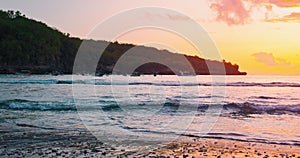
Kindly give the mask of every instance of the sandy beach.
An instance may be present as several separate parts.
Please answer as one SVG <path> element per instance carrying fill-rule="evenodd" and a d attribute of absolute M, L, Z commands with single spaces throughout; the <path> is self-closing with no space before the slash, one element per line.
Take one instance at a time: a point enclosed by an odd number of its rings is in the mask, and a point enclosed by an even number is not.
<path fill-rule="evenodd" d="M 0 157 L 116 157 L 122 155 L 132 155 L 132 152 L 125 148 L 126 147 L 115 148 L 100 141 L 95 138 L 90 132 L 86 131 L 69 131 L 47 130 L 35 132 L 30 131 L 22 132 L 24 131 L 17 132 L 18 130 L 8 132 L 1 130 L 2 138 L 0 142 Z"/>
<path fill-rule="evenodd" d="M 250 142 L 245 142 L 228 140 L 206 139 L 194 139 L 194 142 L 180 142 L 182 143 L 177 142 L 169 143 L 166 147 L 159 149 L 153 150 L 148 153 L 147 157 L 207 157 L 213 157 L 222 158 L 220 157 L 228 158 L 257 157 L 261 157 L 265 158 L 272 157 L 295 157 L 300 158 L 300 147 L 293 146 L 287 145 L 269 144 Z"/>
<path fill-rule="evenodd" d="M 38 133 L 32 132 L 13 132 L 7 133 L 3 130 L 1 130 L 2 135 L 0 157 L 158 157 L 162 158 L 167 157 L 188 157 L 192 158 L 203 157 L 230 158 L 249 157 L 259 157 L 263 158 L 274 157 L 291 157 L 300 158 L 300 147 L 296 146 L 250 142 L 244 142 L 240 141 L 219 139 L 201 138 L 194 139 L 190 138 L 183 140 L 179 140 L 175 142 L 166 143 L 157 148 L 150 150 L 146 148 L 143 150 L 126 146 L 113 147 L 98 140 L 94 137 L 88 131 L 84 132 L 68 131 L 52 131 L 46 130 L 43 132 L 39 131 Z"/>

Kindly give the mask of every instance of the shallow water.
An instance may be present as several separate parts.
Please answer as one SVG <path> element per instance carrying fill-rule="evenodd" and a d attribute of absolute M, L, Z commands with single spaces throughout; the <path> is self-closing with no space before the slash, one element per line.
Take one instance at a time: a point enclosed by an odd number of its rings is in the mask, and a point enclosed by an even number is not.
<path fill-rule="evenodd" d="M 179 76 L 142 76 L 138 77 L 122 76 L 105 76 L 101 77 L 85 76 L 73 76 L 69 75 L 61 76 L 37 75 L 26 76 L 18 75 L 0 75 L 0 82 L 1 93 L 0 98 L 0 117 L 1 131 L 10 132 L 32 130 L 36 132 L 51 130 L 83 131 L 87 129 L 100 140 L 113 144 L 117 143 L 122 144 L 148 145 L 152 143 L 172 141 L 184 137 L 202 137 L 283 144 L 300 145 L 300 77 L 296 76 Z"/>

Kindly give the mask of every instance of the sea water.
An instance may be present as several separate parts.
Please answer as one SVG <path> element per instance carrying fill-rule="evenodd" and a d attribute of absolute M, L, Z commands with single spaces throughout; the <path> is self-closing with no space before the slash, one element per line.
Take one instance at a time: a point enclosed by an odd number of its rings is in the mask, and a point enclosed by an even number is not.
<path fill-rule="evenodd" d="M 2 135 L 0 139 L 4 141 L 5 133 L 14 133 L 30 131 L 35 133 L 44 132 L 50 132 L 54 129 L 64 131 L 89 131 L 99 140 L 113 144 L 117 143 L 124 144 L 147 145 L 151 142 L 157 143 L 178 140 L 185 137 L 198 138 L 211 138 L 281 144 L 300 145 L 300 76 L 171 76 L 159 76 L 143 75 L 138 77 L 115 75 L 98 77 L 86 75 L 65 75 L 61 76 L 39 75 L 0 75 L 0 123 Z"/>

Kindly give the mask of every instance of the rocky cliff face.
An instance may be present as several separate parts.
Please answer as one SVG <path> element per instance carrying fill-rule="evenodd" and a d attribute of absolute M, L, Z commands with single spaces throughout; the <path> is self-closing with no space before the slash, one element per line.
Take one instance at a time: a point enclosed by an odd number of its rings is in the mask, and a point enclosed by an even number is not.
<path fill-rule="evenodd" d="M 54 73 L 72 74 L 74 61 L 78 50 L 83 40 L 72 37 L 68 34 L 64 34 L 56 29 L 48 27 L 46 24 L 27 18 L 19 12 L 7 11 L 8 12 L 0 11 L 0 73 L 4 74 L 27 73 L 39 74 Z M 133 56 L 130 62 L 134 62 L 152 56 L 162 59 L 160 63 L 151 62 L 141 65 L 135 69 L 135 72 L 139 74 L 176 74 L 189 75 L 193 74 L 202 75 L 216 74 L 237 75 L 245 75 L 246 73 L 238 71 L 239 67 L 228 62 L 207 60 L 197 57 L 177 54 L 164 50 L 159 50 L 155 48 L 141 46 L 137 46 L 130 44 L 120 44 L 116 42 L 97 41 L 89 40 L 88 42 L 98 45 L 108 45 L 98 63 L 96 72 L 100 75 L 112 73 L 115 67 L 115 65 L 123 54 L 128 51 L 137 48 L 136 51 L 137 55 Z M 180 61 L 180 59 L 185 58 L 193 69 L 187 69 L 187 64 Z M 98 51 L 91 48 L 91 51 Z M 167 64 L 160 64 L 162 63 L 169 63 Z M 173 67 L 167 66 L 165 65 L 170 65 Z M 125 72 L 119 72 L 121 74 Z"/>

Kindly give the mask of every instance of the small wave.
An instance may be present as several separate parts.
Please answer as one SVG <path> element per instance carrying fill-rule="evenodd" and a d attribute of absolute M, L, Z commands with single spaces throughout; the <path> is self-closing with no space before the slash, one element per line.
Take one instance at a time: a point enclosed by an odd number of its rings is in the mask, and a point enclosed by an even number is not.
<path fill-rule="evenodd" d="M 268 87 L 300 87 L 300 83 L 296 83 L 284 82 L 276 82 L 264 83 L 248 82 L 234 82 L 232 83 L 228 83 L 225 85 L 230 86 L 253 86 Z"/>
<path fill-rule="evenodd" d="M 247 82 L 232 82 L 230 83 L 164 83 L 162 84 L 158 83 L 154 83 L 151 85 L 162 86 L 224 86 L 241 87 L 300 87 L 300 83 L 281 82 L 275 82 L 265 83 Z"/>
<path fill-rule="evenodd" d="M 243 137 L 247 136 L 242 134 L 236 133 L 207 133 L 207 135 L 216 135 L 229 136 L 237 136 Z"/>
<path fill-rule="evenodd" d="M 112 95 L 108 95 L 106 96 L 101 96 L 101 98 L 107 99 L 111 99 L 116 97 Z"/>
<path fill-rule="evenodd" d="M 234 112 L 246 114 L 265 114 L 263 113 L 272 114 L 286 114 L 291 113 L 300 114 L 300 105 L 259 105 L 246 102 L 244 103 L 230 103 L 223 106 L 225 110 L 233 110 Z"/>
<path fill-rule="evenodd" d="M 1 84 L 57 84 L 57 80 L 7 80 L 5 81 L 0 81 Z"/>
<path fill-rule="evenodd" d="M 72 84 L 73 82 L 69 80 L 60 80 L 55 83 L 59 84 Z"/>
<path fill-rule="evenodd" d="M 22 110 L 30 110 L 49 111 L 72 111 L 76 110 L 74 103 L 69 103 L 63 102 L 65 103 L 59 102 L 40 101 L 32 101 L 19 99 L 16 99 L 12 100 L 7 100 L 0 102 L 0 108 L 3 109 Z"/>
<path fill-rule="evenodd" d="M 268 139 L 263 139 L 248 137 L 250 136 L 238 133 L 208 133 L 204 134 L 186 133 L 174 132 L 149 129 L 143 129 L 145 128 L 140 129 L 135 127 L 123 126 L 121 126 L 122 129 L 129 130 L 133 132 L 151 133 L 152 134 L 167 135 L 180 136 L 192 138 L 201 138 L 212 139 L 227 140 L 231 140 L 243 142 L 247 142 L 264 143 L 270 144 L 287 145 L 294 145 L 299 146 L 300 144 L 300 142 L 291 140 L 286 142 L 282 142 Z"/>
<path fill-rule="evenodd" d="M 217 98 L 225 98 L 222 96 L 213 95 L 199 96 L 194 97 L 196 96 L 183 96 L 177 95 L 179 96 L 174 96 L 174 98 L 179 99 L 191 99 L 198 98 L 202 99 Z"/>
<path fill-rule="evenodd" d="M 7 84 L 81 84 L 102 85 L 143 85 L 164 86 L 214 86 L 223 86 L 244 87 L 254 87 L 252 86 L 261 87 L 300 87 L 300 83 L 286 82 L 272 82 L 268 83 L 248 82 L 241 82 L 221 83 L 183 83 L 173 82 L 167 83 L 147 82 L 114 82 L 102 80 L 59 80 L 52 79 L 48 80 L 10 80 L 0 81 L 0 83 Z"/>
<path fill-rule="evenodd" d="M 243 103 L 239 103 L 217 104 L 182 104 L 178 101 L 174 101 L 170 100 L 163 104 L 143 104 L 143 106 L 148 106 L 147 108 L 150 110 L 157 110 L 157 114 L 171 114 L 184 112 L 193 111 L 197 110 L 198 112 L 205 113 L 209 108 L 212 109 L 218 109 L 223 110 L 222 113 L 226 114 L 239 114 L 243 115 L 254 114 L 272 114 L 276 115 L 285 114 L 300 114 L 300 105 L 264 105 L 248 103 L 248 102 Z M 123 111 L 122 106 L 117 103 L 113 102 L 107 103 L 106 101 L 106 104 L 102 105 L 101 108 L 102 110 L 107 112 L 112 111 Z M 131 105 L 127 104 L 129 105 L 122 105 L 125 106 L 134 106 L 137 108 L 131 108 L 131 110 L 138 109 L 140 105 Z M 183 112 L 181 107 L 185 107 Z"/>
<path fill-rule="evenodd" d="M 283 114 L 300 114 L 300 104 L 292 105 L 275 105 L 255 104 L 247 102 L 243 103 L 238 103 L 216 104 L 197 104 L 199 103 L 191 104 L 184 104 L 177 100 L 166 99 L 168 100 L 163 104 L 152 103 L 147 104 L 143 104 L 143 109 L 146 105 L 149 110 L 158 110 L 157 113 L 160 114 L 171 113 L 169 114 L 176 113 L 192 111 L 198 109 L 198 112 L 206 112 L 210 108 L 218 108 L 222 110 L 224 114 L 228 113 L 233 114 L 274 114 L 278 115 Z M 62 102 L 52 101 L 34 101 L 18 99 L 8 100 L 0 101 L 0 109 L 23 110 L 28 110 L 51 111 L 76 111 L 77 109 L 75 103 L 71 101 Z M 97 109 L 102 110 L 107 112 L 112 111 L 123 111 L 122 108 L 124 106 L 134 106 L 134 108 L 129 108 L 132 110 L 140 109 L 141 105 L 126 103 L 126 105 L 119 105 L 117 102 L 108 100 L 99 100 L 99 105 L 91 105 L 81 106 L 80 110 L 93 110 Z M 183 112 L 181 107 L 185 107 Z"/>
<path fill-rule="evenodd" d="M 299 146 L 299 142 L 295 142 L 291 143 L 287 142 L 283 142 L 277 141 L 266 139 L 249 138 L 245 139 L 234 137 L 230 137 L 216 136 L 200 136 L 189 134 L 191 135 L 182 135 L 185 136 L 195 138 L 201 138 L 212 139 L 229 140 L 244 142 L 248 142 L 249 144 L 249 142 L 262 143 L 278 145 L 286 145 Z"/>
<path fill-rule="evenodd" d="M 107 112 L 108 111 L 123 111 L 120 106 L 119 106 L 116 104 L 112 104 L 108 105 L 102 106 L 101 107 L 102 110 Z"/>
<path fill-rule="evenodd" d="M 172 113 L 176 112 L 179 108 L 180 104 L 177 102 L 166 102 L 162 107 L 162 109 L 161 107 L 158 113 Z"/>
<path fill-rule="evenodd" d="M 17 123 L 16 125 L 22 127 L 36 128 L 50 130 L 55 130 L 55 128 L 49 127 L 44 127 L 33 125 L 21 123 Z"/>
<path fill-rule="evenodd" d="M 254 98 L 263 99 L 267 99 L 265 100 L 274 99 L 281 99 L 279 98 L 267 96 L 259 96 Z"/>

